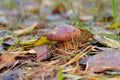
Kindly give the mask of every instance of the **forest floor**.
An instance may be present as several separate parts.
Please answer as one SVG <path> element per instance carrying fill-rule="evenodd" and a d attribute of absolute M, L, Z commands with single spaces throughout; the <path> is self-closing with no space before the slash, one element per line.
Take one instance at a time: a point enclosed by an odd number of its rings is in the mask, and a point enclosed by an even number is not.
<path fill-rule="evenodd" d="M 120 49 L 120 28 L 119 30 L 120 24 L 120 5 L 119 7 L 120 1 L 118 0 L 61 0 L 5 0 L 1 0 L 0 7 L 0 80 L 120 80 Z"/>

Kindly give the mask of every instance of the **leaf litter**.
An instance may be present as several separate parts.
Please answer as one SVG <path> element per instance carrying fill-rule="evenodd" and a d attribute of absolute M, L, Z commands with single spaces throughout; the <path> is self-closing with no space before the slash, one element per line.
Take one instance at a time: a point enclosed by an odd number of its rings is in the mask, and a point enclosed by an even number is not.
<path fill-rule="evenodd" d="M 62 2 L 62 1 L 59 2 L 47 0 L 46 1 L 42 0 L 35 0 L 37 1 L 32 0 L 28 2 L 27 0 L 21 1 L 23 0 L 13 0 L 14 2 L 11 6 L 8 1 L 9 6 L 2 6 L 3 9 L 0 9 L 1 14 L 0 17 L 0 54 L 0 79 L 21 80 L 77 80 L 110 80 L 114 79 L 119 80 L 119 70 L 120 72 L 119 63 L 119 49 L 120 47 L 119 34 L 116 34 L 113 28 L 119 27 L 119 23 L 113 24 L 113 17 L 110 10 L 106 11 L 109 5 L 108 1 L 106 5 L 102 6 L 106 1 L 101 0 L 97 7 L 93 7 L 94 3 L 90 0 L 86 1 L 73 1 L 73 9 L 75 6 L 75 11 L 71 10 L 71 3 L 66 1 Z M 69 34 L 71 40 L 66 40 L 67 44 L 63 44 L 62 42 L 51 41 L 48 40 L 47 36 L 51 31 L 53 35 L 56 35 L 55 29 L 61 27 L 59 26 L 64 24 L 68 26 L 76 27 L 75 30 L 70 30 L 71 32 L 66 35 L 68 36 L 62 35 L 56 38 L 62 37 L 67 39 Z M 76 32 L 74 31 L 79 30 L 81 35 L 73 36 L 72 32 Z M 99 8 L 104 7 L 105 10 L 103 14 L 98 13 L 97 10 L 103 11 Z M 85 25 L 85 29 L 82 28 L 77 24 L 81 22 Z M 63 35 L 63 32 L 69 32 L 69 30 L 63 30 L 58 33 Z M 78 18 L 76 21 L 75 14 Z M 14 5 L 16 2 L 19 5 Z M 68 46 L 64 49 L 65 45 Z M 92 5 L 88 5 L 89 2 Z M 78 4 L 82 4 L 79 7 Z M 13 9 L 12 5 L 15 7 Z M 92 12 L 89 14 L 87 13 Z"/>
<path fill-rule="evenodd" d="M 120 66 L 119 68 L 120 64 L 119 61 L 119 57 L 120 53 L 119 55 L 119 50 L 113 49 L 109 50 L 107 50 L 93 56 L 89 57 L 89 59 L 87 61 L 87 65 L 86 70 L 89 70 L 95 72 L 101 72 L 107 70 L 116 71 L 120 71 Z"/>

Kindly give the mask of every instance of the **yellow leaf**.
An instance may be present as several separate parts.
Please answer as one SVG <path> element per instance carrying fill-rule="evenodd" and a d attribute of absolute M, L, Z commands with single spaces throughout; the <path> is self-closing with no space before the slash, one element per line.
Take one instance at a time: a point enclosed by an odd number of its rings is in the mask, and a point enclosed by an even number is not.
<path fill-rule="evenodd" d="M 40 38 L 34 42 L 34 46 L 44 45 L 45 44 L 49 44 L 51 42 L 47 40 L 46 36 L 44 36 Z"/>
<path fill-rule="evenodd" d="M 37 7 L 35 7 L 28 10 L 32 13 L 37 13 L 39 10 L 39 8 Z"/>
<path fill-rule="evenodd" d="M 24 46 L 25 45 L 33 45 L 34 44 L 36 40 L 31 40 L 29 41 L 22 42 L 19 44 Z"/>
<path fill-rule="evenodd" d="M 28 41 L 26 42 L 22 42 L 21 45 L 31 45 L 36 46 L 48 44 L 51 42 L 47 40 L 46 36 L 41 36 L 43 37 L 38 38 L 40 39 Z"/>
<path fill-rule="evenodd" d="M 112 29 L 119 27 L 120 27 L 120 23 L 114 23 L 116 24 L 111 24 L 113 25 L 106 27 Z"/>

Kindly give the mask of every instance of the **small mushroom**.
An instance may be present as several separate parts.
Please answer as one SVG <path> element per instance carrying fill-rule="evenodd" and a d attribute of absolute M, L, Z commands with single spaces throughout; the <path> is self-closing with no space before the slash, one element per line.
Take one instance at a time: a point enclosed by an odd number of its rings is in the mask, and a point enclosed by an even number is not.
<path fill-rule="evenodd" d="M 68 41 L 72 40 L 72 42 L 74 43 L 74 49 L 77 49 L 78 46 L 78 39 L 81 34 L 80 30 L 70 25 L 65 25 L 64 23 L 63 25 L 59 25 L 47 34 L 47 39 L 51 41 L 57 41 L 57 42 L 62 43 L 64 44 L 65 49 L 67 49 L 67 43 Z M 75 43 L 74 43 L 75 42 Z"/>

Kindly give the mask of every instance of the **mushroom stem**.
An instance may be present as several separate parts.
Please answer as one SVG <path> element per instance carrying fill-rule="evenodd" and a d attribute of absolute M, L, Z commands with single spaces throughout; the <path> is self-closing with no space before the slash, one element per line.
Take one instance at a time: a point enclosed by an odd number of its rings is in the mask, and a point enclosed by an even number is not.
<path fill-rule="evenodd" d="M 79 49 L 78 48 L 78 43 L 79 45 L 78 38 L 75 38 L 73 44 L 75 50 Z"/>
<path fill-rule="evenodd" d="M 76 45 L 75 49 L 77 50 L 78 49 L 79 41 L 77 37 L 75 40 Z"/>
<path fill-rule="evenodd" d="M 64 49 L 67 50 L 67 42 L 63 42 Z"/>
<path fill-rule="evenodd" d="M 69 42 L 65 41 L 67 42 L 63 42 L 64 49 L 67 50 L 69 47 Z"/>
<path fill-rule="evenodd" d="M 66 41 L 62 43 L 63 45 L 65 50 L 70 49 L 72 46 L 70 42 L 68 41 Z"/>

